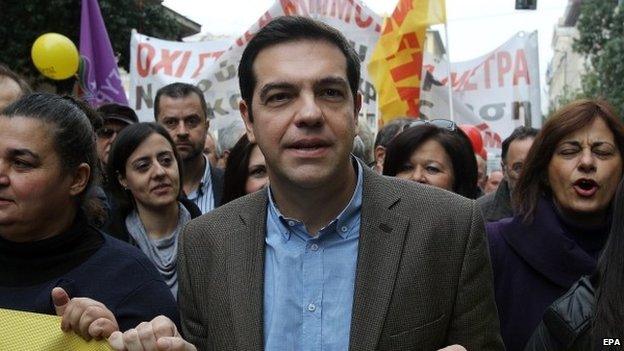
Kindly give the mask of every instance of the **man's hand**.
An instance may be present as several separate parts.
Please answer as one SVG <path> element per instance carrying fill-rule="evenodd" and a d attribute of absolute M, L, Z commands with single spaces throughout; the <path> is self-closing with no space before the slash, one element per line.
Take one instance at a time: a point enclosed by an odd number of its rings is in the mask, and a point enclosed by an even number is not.
<path fill-rule="evenodd" d="M 448 346 L 442 349 L 438 350 L 439 351 L 467 351 L 463 346 L 459 345 L 455 344 L 457 345 L 454 345 Z"/>
<path fill-rule="evenodd" d="M 107 338 L 115 331 L 120 330 L 113 313 L 102 303 L 89 298 L 70 298 L 66 291 L 59 287 L 55 287 L 51 293 L 53 303 L 58 316 L 62 316 L 61 328 L 64 332 L 73 331 L 86 340 Z"/>
<path fill-rule="evenodd" d="M 118 331 L 113 333 L 108 339 L 109 343 L 114 350 L 119 351 L 196 351 L 196 348 L 181 337 L 175 325 L 171 320 L 164 316 L 158 316 L 151 321 L 139 324 L 136 328 L 130 329 L 123 333 Z"/>

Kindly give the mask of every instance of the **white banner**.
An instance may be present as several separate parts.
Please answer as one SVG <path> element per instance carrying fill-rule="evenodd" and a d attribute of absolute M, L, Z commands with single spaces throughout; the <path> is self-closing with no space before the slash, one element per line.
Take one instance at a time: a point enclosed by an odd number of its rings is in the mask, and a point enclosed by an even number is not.
<path fill-rule="evenodd" d="M 199 42 L 179 42 L 163 40 L 143 35 L 133 30 L 131 35 L 130 54 L 130 106 L 135 110 L 141 121 L 154 121 L 153 100 L 159 88 L 174 82 L 182 82 L 197 84 L 219 57 L 226 51 L 232 40 L 226 40 Z"/>
<path fill-rule="evenodd" d="M 528 33 L 520 32 L 495 50 L 476 59 L 451 64 L 451 73 L 454 114 L 456 122 L 477 125 L 482 131 L 485 146 L 489 149 L 500 148 L 501 139 L 507 138 L 516 127 L 525 125 L 537 128 L 541 127 L 539 68 L 537 38 L 537 32 Z M 449 118 L 448 91 L 448 63 L 444 60 L 425 54 L 423 68 L 423 85 L 421 93 L 420 113 L 428 119 Z"/>
<path fill-rule="evenodd" d="M 363 96 L 363 103 L 361 114 L 371 126 L 376 127 L 376 93 L 373 85 L 369 80 L 366 68 L 380 34 L 382 19 L 357 0 L 278 0 L 251 28 L 233 42 L 207 42 L 187 43 L 167 41 L 152 38 L 133 32 L 131 44 L 130 89 L 130 104 L 137 112 L 141 120 L 153 120 L 153 99 L 159 88 L 172 82 L 179 81 L 195 84 L 203 91 L 207 102 L 214 115 L 215 120 L 211 124 L 211 129 L 220 129 L 234 122 L 242 122 L 238 108 L 240 97 L 237 75 L 237 68 L 244 48 L 256 32 L 274 18 L 286 15 L 302 15 L 322 21 L 338 29 L 352 43 L 362 62 L 362 73 L 359 89 Z"/>

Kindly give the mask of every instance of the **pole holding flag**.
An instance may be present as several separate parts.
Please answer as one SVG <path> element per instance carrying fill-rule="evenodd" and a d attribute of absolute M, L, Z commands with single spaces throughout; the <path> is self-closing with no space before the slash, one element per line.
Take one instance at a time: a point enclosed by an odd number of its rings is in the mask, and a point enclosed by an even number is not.
<path fill-rule="evenodd" d="M 78 76 L 83 98 L 92 106 L 96 107 L 106 103 L 112 102 L 124 105 L 129 105 L 121 82 L 116 60 L 113 51 L 100 10 L 97 0 L 82 0 L 80 38 L 79 50 L 81 55 L 81 61 Z"/>
<path fill-rule="evenodd" d="M 391 16 L 385 19 L 381 36 L 373 53 L 368 69 L 377 91 L 379 109 L 382 121 L 386 123 L 395 118 L 407 116 L 418 118 L 419 114 L 420 91 L 422 74 L 423 51 L 426 29 L 431 24 L 446 23 L 445 0 L 400 0 Z"/>

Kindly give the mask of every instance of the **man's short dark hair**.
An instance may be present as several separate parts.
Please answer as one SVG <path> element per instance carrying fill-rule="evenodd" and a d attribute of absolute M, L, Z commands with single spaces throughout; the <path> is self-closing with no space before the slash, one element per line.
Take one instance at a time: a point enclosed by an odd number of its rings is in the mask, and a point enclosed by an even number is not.
<path fill-rule="evenodd" d="M 243 53 L 238 67 L 239 85 L 242 98 L 250 107 L 256 83 L 256 78 L 253 71 L 253 64 L 260 51 L 272 46 L 285 43 L 303 40 L 316 40 L 329 42 L 337 47 L 345 55 L 347 66 L 347 78 L 354 100 L 356 99 L 360 77 L 360 61 L 355 51 L 346 38 L 336 29 L 323 23 L 309 18 L 298 16 L 283 16 L 275 19 L 269 23 L 258 32 L 247 45 Z"/>
<path fill-rule="evenodd" d="M 21 96 L 26 95 L 31 93 L 32 91 L 29 85 L 28 84 L 21 76 L 14 72 L 6 66 L 5 65 L 0 63 L 0 78 L 2 77 L 6 77 L 16 82 L 19 86 L 21 90 Z"/>
<path fill-rule="evenodd" d="M 405 126 L 416 119 L 404 117 L 402 118 L 397 118 L 384 125 L 378 132 L 374 144 L 374 149 L 378 146 L 387 147 L 394 137 L 400 133 L 406 127 Z"/>
<path fill-rule="evenodd" d="M 159 89 L 156 94 L 154 101 L 154 117 L 157 122 L 158 116 L 160 111 L 159 102 L 162 95 L 172 98 L 183 98 L 188 96 L 192 94 L 196 94 L 199 97 L 201 106 L 204 113 L 204 116 L 207 120 L 212 114 L 208 109 L 203 92 L 197 87 L 191 84 L 179 82 L 175 82 L 165 86 Z"/>
<path fill-rule="evenodd" d="M 539 130 L 531 127 L 521 126 L 514 129 L 511 135 L 502 142 L 502 149 L 501 158 L 505 163 L 506 156 L 510 145 L 513 141 L 518 140 L 523 140 L 529 138 L 535 138 L 539 132 Z"/>

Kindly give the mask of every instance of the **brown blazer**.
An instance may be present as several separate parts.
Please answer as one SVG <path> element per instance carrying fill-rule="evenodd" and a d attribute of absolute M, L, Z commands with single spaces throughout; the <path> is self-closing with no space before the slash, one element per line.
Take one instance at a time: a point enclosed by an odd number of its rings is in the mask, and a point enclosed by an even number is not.
<path fill-rule="evenodd" d="M 483 222 L 479 209 L 473 201 L 440 189 L 378 175 L 366 168 L 364 172 L 360 236 L 350 338 L 350 350 L 434 350 L 452 344 L 462 344 L 470 351 L 503 350 L 492 285 L 492 272 L 486 245 Z M 179 301 L 184 337 L 202 350 L 263 350 L 263 284 L 267 199 L 266 191 L 261 191 L 236 200 L 190 222 L 181 237 L 178 257 Z"/>

